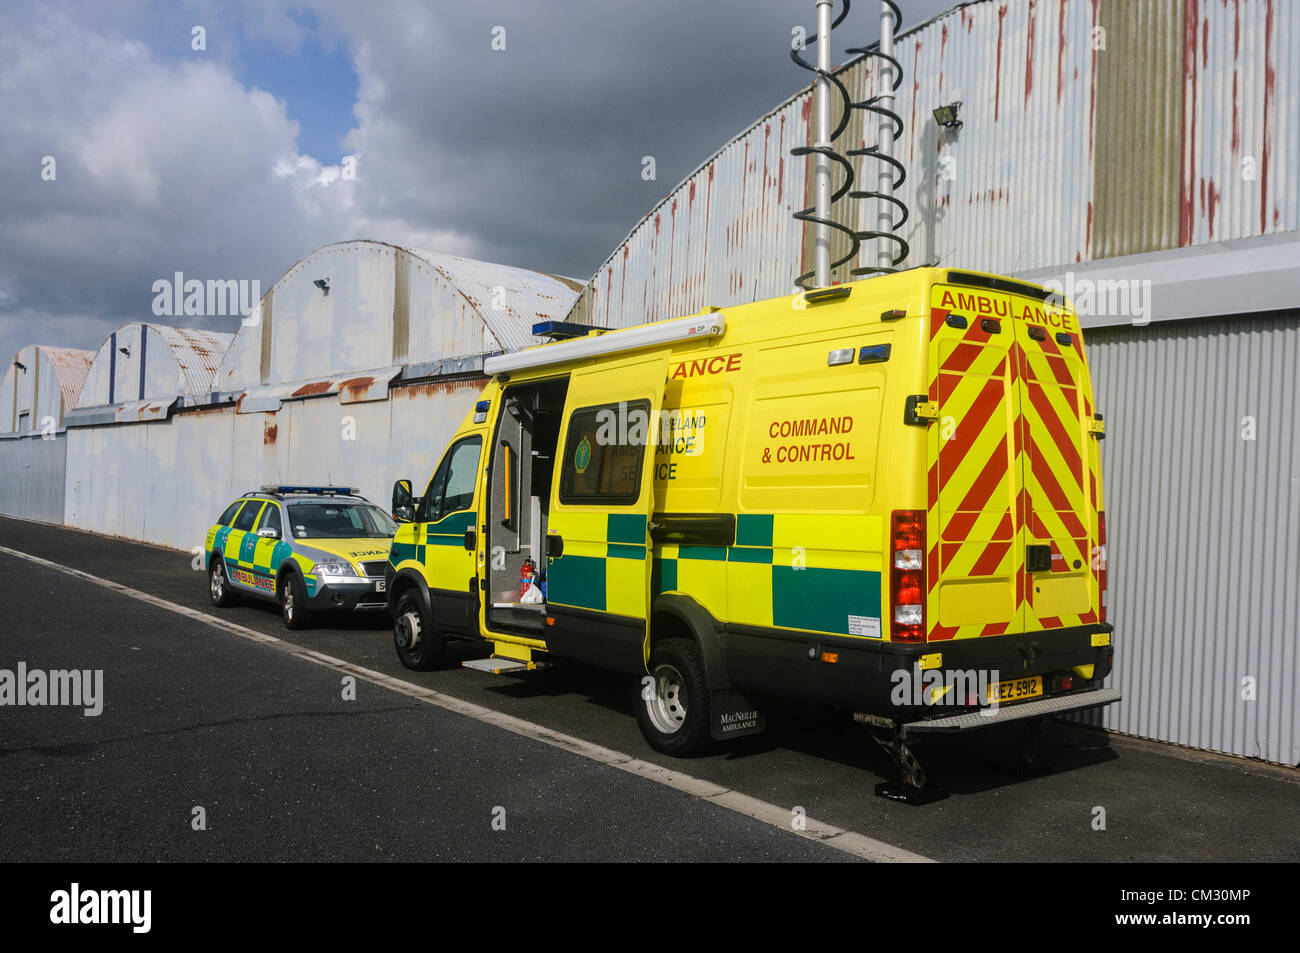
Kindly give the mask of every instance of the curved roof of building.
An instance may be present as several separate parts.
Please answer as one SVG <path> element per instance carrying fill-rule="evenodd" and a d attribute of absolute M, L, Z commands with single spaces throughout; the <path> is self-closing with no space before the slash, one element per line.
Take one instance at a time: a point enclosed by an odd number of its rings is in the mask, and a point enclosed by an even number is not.
<path fill-rule="evenodd" d="M 55 373 L 63 395 L 65 409 L 70 410 L 77 406 L 81 388 L 95 356 L 95 352 L 91 350 L 43 345 L 37 345 L 38 351 L 45 356 Z"/>
<path fill-rule="evenodd" d="M 185 328 L 149 322 L 129 322 L 120 326 L 107 336 L 84 373 L 74 406 L 82 408 L 119 403 L 125 400 L 138 400 L 180 396 L 201 396 L 211 393 L 214 376 L 227 350 L 235 339 L 235 334 L 195 328 Z M 144 343 L 132 351 L 132 344 L 139 341 Z"/>
<path fill-rule="evenodd" d="M 458 289 L 479 315 L 504 351 L 518 350 L 536 343 L 530 329 L 534 323 L 563 317 L 584 282 L 529 270 L 415 248 L 405 248 L 408 252 L 431 265 Z M 500 288 L 500 305 L 493 304 Z"/>
<path fill-rule="evenodd" d="M 185 375 L 187 383 L 187 393 L 193 395 L 203 395 L 210 392 L 213 379 L 226 351 L 234 340 L 235 334 L 190 328 L 184 328 L 150 323 L 144 326 L 160 335 L 167 342 L 173 357 Z"/>
<path fill-rule="evenodd" d="M 540 321 L 562 319 L 574 303 L 582 282 L 521 268 L 365 239 L 323 245 L 296 261 L 261 297 L 256 310 L 246 318 L 215 374 L 212 391 L 225 394 L 256 388 L 279 388 L 288 383 L 316 382 L 346 374 L 391 379 L 402 367 L 481 358 L 485 354 L 516 350 L 539 342 L 531 328 Z"/>

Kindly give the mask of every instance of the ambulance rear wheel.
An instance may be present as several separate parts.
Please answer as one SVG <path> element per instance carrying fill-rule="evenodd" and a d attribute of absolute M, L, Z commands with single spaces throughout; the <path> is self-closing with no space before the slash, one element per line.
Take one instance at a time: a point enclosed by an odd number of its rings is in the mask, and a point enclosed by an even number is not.
<path fill-rule="evenodd" d="M 281 577 L 279 598 L 284 623 L 287 628 L 294 630 L 309 628 L 312 620 L 312 613 L 308 608 L 308 599 L 303 579 L 297 572 L 289 571 Z"/>
<path fill-rule="evenodd" d="M 654 750 L 677 757 L 686 757 L 704 751 L 710 743 L 708 695 L 703 664 L 696 642 L 684 639 L 667 639 L 655 645 L 651 659 L 650 674 L 641 679 L 636 710 L 638 722 L 644 737 Z"/>
<path fill-rule="evenodd" d="M 420 671 L 430 670 L 442 663 L 445 652 L 445 640 L 433 631 L 426 618 L 421 601 L 415 591 L 406 592 L 399 600 L 394 615 L 394 642 L 397 653 L 403 665 L 409 669 Z"/>
<path fill-rule="evenodd" d="M 239 602 L 239 595 L 232 587 L 225 571 L 224 557 L 218 552 L 212 557 L 209 577 L 210 598 L 213 604 L 219 607 L 229 607 L 235 605 Z"/>

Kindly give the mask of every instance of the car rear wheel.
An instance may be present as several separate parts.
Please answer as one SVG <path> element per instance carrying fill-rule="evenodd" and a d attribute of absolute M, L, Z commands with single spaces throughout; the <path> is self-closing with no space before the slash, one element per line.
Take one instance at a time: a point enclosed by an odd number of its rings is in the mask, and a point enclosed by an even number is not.
<path fill-rule="evenodd" d="M 301 576 L 296 572 L 291 571 L 285 573 L 281 578 L 279 599 L 284 623 L 287 628 L 294 630 L 310 628 L 313 614 L 308 606 L 305 584 Z"/>
<path fill-rule="evenodd" d="M 232 587 L 226 574 L 223 556 L 219 552 L 212 557 L 209 573 L 209 587 L 211 602 L 218 607 L 229 607 L 235 605 L 239 602 L 239 595 Z"/>
<path fill-rule="evenodd" d="M 394 613 L 394 644 L 400 660 L 407 669 L 422 671 L 431 670 L 441 663 L 445 654 L 445 640 L 433 631 L 426 618 L 421 601 L 415 591 L 409 591 L 400 597 Z"/>
<path fill-rule="evenodd" d="M 668 639 L 656 644 L 651 660 L 650 673 L 641 680 L 639 698 L 636 710 L 639 725 L 647 741 L 656 751 L 678 757 L 685 757 L 703 752 L 710 743 L 708 694 L 702 659 L 696 642 L 684 639 Z"/>

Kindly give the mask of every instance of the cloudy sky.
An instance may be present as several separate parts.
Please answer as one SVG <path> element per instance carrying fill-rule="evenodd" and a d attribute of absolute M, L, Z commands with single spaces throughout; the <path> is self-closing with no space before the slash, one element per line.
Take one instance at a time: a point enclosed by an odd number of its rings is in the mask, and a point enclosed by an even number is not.
<path fill-rule="evenodd" d="M 587 279 L 644 213 L 717 147 L 807 83 L 787 56 L 793 26 L 813 23 L 814 0 L 424 0 L 334 0 L 281 4 L 268 0 L 6 2 L 0 9 L 0 355 L 34 342 L 94 348 L 120 323 L 152 318 L 153 282 L 179 271 L 191 279 L 258 279 L 265 289 L 299 258 L 326 242 L 368 237 Z M 876 0 L 859 0 L 836 36 L 836 51 L 875 40 L 879 20 Z M 948 0 L 903 2 L 905 30 L 955 4 Z M 656 181 L 640 177 L 645 154 L 656 158 Z M 203 318 L 200 325 L 230 331 L 236 322 Z"/>

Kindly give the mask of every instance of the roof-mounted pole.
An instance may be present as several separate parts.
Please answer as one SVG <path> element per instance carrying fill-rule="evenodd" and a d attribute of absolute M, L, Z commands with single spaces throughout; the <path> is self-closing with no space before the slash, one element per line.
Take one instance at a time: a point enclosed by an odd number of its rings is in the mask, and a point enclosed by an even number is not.
<path fill-rule="evenodd" d="M 892 62 L 894 57 L 894 36 L 897 18 L 889 3 L 882 1 L 879 50 L 881 54 L 878 105 L 893 114 L 895 103 L 895 79 Z M 877 149 L 880 156 L 891 157 L 895 131 L 890 115 L 880 111 L 877 133 Z M 894 194 L 894 170 L 888 162 L 880 162 L 876 192 L 892 198 Z M 894 212 L 889 201 L 878 201 L 877 231 L 890 235 L 894 230 Z M 877 241 L 877 267 L 884 271 L 893 271 L 893 250 L 888 242 Z"/>
<path fill-rule="evenodd" d="M 833 7 L 833 0 L 817 0 L 817 63 L 819 71 L 815 90 L 817 127 L 816 132 L 816 146 L 829 148 L 831 128 L 831 85 L 827 75 L 831 67 L 830 37 Z M 827 287 L 830 283 L 830 227 L 824 223 L 830 216 L 831 194 L 831 160 L 824 154 L 816 153 L 814 206 L 816 218 L 822 220 L 816 223 L 814 247 L 814 283 L 816 287 Z"/>

